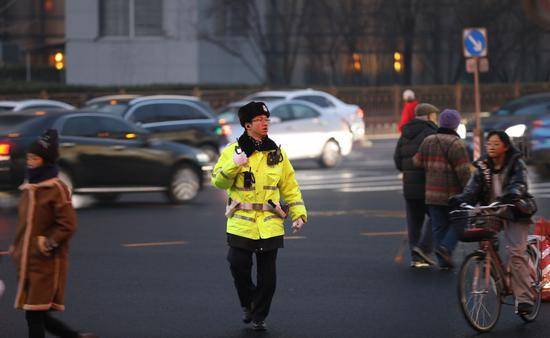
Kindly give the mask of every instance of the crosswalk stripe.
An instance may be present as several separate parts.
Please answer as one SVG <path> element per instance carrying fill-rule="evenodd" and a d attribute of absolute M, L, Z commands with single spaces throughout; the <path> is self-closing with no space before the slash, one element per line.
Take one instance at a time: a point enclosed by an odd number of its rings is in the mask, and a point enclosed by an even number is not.
<path fill-rule="evenodd" d="M 529 192 L 533 194 L 541 193 L 542 194 L 546 193 L 550 193 L 550 188 L 540 189 L 536 189 L 537 188 L 533 189 L 529 189 L 531 190 Z"/>

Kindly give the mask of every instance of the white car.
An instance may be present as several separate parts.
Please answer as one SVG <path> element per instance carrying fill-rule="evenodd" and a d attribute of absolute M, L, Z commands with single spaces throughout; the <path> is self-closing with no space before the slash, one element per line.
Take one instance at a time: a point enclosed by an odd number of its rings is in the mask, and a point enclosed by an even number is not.
<path fill-rule="evenodd" d="M 270 113 L 269 137 L 284 149 L 290 160 L 299 159 L 317 159 L 322 167 L 332 167 L 339 164 L 343 156 L 347 156 L 352 151 L 353 136 L 345 120 L 333 112 L 324 110 L 306 101 L 294 100 L 265 101 Z M 227 106 L 220 111 L 219 118 L 221 124 L 230 126 L 231 131 L 228 136 L 229 142 L 235 142 L 244 131 L 238 120 L 237 112 L 240 107 L 244 105 L 249 101 L 237 101 Z"/>
<path fill-rule="evenodd" d="M 333 111 L 345 119 L 349 125 L 355 140 L 361 140 L 364 136 L 365 132 L 364 111 L 359 106 L 352 104 L 347 104 L 331 94 L 321 91 L 310 89 L 305 89 L 301 90 L 279 91 L 267 91 L 257 92 L 246 97 L 243 101 L 262 101 L 262 102 L 278 100 L 303 100 L 314 104 L 324 109 Z"/>
<path fill-rule="evenodd" d="M 0 112 L 15 112 L 30 109 L 61 109 L 72 110 L 76 108 L 69 104 L 60 101 L 40 99 L 28 99 L 30 100 L 12 101 L 0 101 Z"/>

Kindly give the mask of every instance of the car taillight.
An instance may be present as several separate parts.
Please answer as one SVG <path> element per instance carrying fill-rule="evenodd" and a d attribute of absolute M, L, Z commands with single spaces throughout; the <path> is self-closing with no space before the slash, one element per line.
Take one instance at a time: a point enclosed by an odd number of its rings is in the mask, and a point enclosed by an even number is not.
<path fill-rule="evenodd" d="M 533 128 L 539 128 L 543 126 L 544 125 L 544 121 L 539 119 L 540 120 L 534 120 L 532 124 L 533 126 Z"/>
<path fill-rule="evenodd" d="M 225 136 L 229 136 L 230 135 L 232 130 L 231 129 L 230 125 L 222 125 L 221 130 L 221 134 Z"/>
<path fill-rule="evenodd" d="M 11 146 L 10 144 L 6 143 L 0 143 L 0 156 L 6 156 L 10 154 Z"/>
<path fill-rule="evenodd" d="M 357 108 L 356 113 L 356 114 L 358 118 L 363 119 L 364 115 L 364 113 L 363 109 L 359 108 Z"/>

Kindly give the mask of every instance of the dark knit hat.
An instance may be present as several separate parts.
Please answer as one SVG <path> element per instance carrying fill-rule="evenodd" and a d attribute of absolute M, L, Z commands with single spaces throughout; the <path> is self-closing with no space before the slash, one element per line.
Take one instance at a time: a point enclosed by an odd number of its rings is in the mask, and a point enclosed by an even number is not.
<path fill-rule="evenodd" d="M 422 103 L 418 105 L 417 105 L 415 109 L 415 116 L 427 116 L 433 113 L 437 114 L 440 112 L 438 108 L 433 105 L 426 103 Z"/>
<path fill-rule="evenodd" d="M 440 114 L 439 119 L 439 126 L 443 128 L 451 129 L 455 129 L 460 125 L 461 119 L 460 113 L 458 111 L 450 109 L 446 109 Z"/>
<path fill-rule="evenodd" d="M 252 101 L 238 109 L 238 115 L 240 123 L 244 128 L 245 123 L 250 123 L 254 117 L 262 115 L 269 117 L 270 113 L 267 107 L 264 102 L 258 102 Z"/>
<path fill-rule="evenodd" d="M 30 145 L 27 152 L 42 157 L 45 163 L 54 164 L 59 157 L 59 152 L 58 135 L 57 131 L 53 129 L 49 129 L 40 137 Z"/>

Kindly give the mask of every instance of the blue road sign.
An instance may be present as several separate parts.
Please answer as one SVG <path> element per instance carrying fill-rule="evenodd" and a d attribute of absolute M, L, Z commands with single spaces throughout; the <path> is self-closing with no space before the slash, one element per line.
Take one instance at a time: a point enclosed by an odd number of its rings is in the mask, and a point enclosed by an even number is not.
<path fill-rule="evenodd" d="M 487 34 L 485 28 L 467 28 L 469 29 L 464 29 L 463 33 L 464 55 L 466 57 L 483 57 L 487 56 Z"/>

